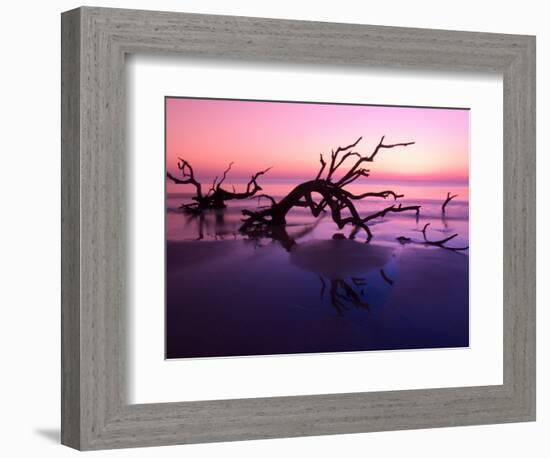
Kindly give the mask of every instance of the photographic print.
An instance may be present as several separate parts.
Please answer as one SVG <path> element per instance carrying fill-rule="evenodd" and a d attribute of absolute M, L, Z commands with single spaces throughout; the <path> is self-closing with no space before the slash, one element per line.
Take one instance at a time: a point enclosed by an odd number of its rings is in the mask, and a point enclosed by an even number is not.
<path fill-rule="evenodd" d="M 166 206 L 166 263 L 165 346 L 167 359 L 469 347 L 469 166 L 470 112 L 467 108 L 394 106 L 329 103 L 171 97 L 165 97 Z"/>

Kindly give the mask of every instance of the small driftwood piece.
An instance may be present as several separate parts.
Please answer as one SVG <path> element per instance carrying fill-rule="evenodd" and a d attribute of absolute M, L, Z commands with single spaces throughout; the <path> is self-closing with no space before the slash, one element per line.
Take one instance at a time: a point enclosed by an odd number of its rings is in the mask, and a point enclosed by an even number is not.
<path fill-rule="evenodd" d="M 458 197 L 458 194 L 452 195 L 451 194 L 449 191 L 445 200 L 442 205 L 442 213 L 445 214 L 446 208 L 450 201 L 455 198 Z"/>
<path fill-rule="evenodd" d="M 431 240 L 427 238 L 426 231 L 428 227 L 431 223 L 426 223 L 423 228 L 422 232 L 424 240 L 424 244 L 432 246 L 438 246 L 438 247 L 453 251 L 461 251 L 468 250 L 469 246 L 463 247 L 451 247 L 446 245 L 446 243 L 452 240 L 458 236 L 458 234 L 454 234 L 439 240 Z"/>

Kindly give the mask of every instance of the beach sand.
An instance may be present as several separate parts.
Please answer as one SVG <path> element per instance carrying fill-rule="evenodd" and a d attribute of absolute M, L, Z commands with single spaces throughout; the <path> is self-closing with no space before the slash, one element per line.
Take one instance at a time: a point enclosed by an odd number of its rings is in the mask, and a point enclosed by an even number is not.
<path fill-rule="evenodd" d="M 469 346 L 469 251 L 457 252 L 424 245 L 421 230 L 426 223 L 430 223 L 428 235 L 431 239 L 440 239 L 457 233 L 450 246 L 467 246 L 469 226 L 468 190 L 420 186 L 407 189 L 400 188 L 411 200 L 401 199 L 404 205 L 418 204 L 422 205 L 419 219 L 412 213 L 392 214 L 369 223 L 373 236 L 372 242 L 365 244 L 365 233 L 359 232 L 354 240 L 340 238 L 350 235 L 352 228 L 347 226 L 339 230 L 328 214 L 315 219 L 307 209 L 294 209 L 288 214 L 286 230 L 297 243 L 288 251 L 278 242 L 269 238 L 249 239 L 239 231 L 243 210 L 266 202 L 230 201 L 226 209 L 206 212 L 194 217 L 184 213 L 177 207 L 190 196 L 180 195 L 168 196 L 166 228 L 166 353 L 168 358 L 204 357 L 379 350 L 463 347 Z M 383 199 L 365 199 L 357 202 L 358 212 L 367 214 L 394 203 Z M 449 205 L 445 217 L 441 212 L 441 198 L 449 190 L 461 195 Z M 278 197 L 284 189 L 267 185 L 266 192 Z M 413 243 L 402 245 L 395 239 L 400 236 L 409 238 Z"/>
<path fill-rule="evenodd" d="M 275 241 L 260 246 L 245 240 L 169 241 L 167 245 L 167 358 L 176 358 L 399 349 L 468 347 L 468 256 L 439 248 L 412 244 L 404 246 L 394 243 L 366 243 L 349 240 L 312 240 L 299 243 L 288 252 Z"/>

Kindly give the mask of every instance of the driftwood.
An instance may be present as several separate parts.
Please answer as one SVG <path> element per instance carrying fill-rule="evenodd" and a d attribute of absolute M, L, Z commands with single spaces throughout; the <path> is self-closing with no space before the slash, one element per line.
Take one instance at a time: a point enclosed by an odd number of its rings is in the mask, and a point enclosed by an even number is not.
<path fill-rule="evenodd" d="M 449 202 L 453 199 L 459 196 L 457 195 L 459 194 L 451 195 L 450 191 L 449 193 L 448 191 L 446 200 L 443 202 L 442 207 L 442 213 L 445 214 L 446 207 Z"/>
<path fill-rule="evenodd" d="M 464 251 L 469 249 L 469 246 L 463 247 L 453 247 L 446 245 L 446 244 L 458 236 L 456 233 L 450 236 L 437 240 L 432 240 L 428 239 L 426 232 L 428 227 L 432 223 L 426 223 L 423 227 L 422 232 L 424 240 L 419 242 L 415 241 L 408 237 L 402 236 L 396 237 L 397 241 L 403 245 L 413 243 L 439 247 L 447 250 L 454 251 Z"/>
<path fill-rule="evenodd" d="M 370 155 L 363 155 L 352 150 L 362 140 L 360 136 L 356 142 L 344 147 L 340 147 L 332 151 L 330 161 L 325 161 L 324 156 L 320 155 L 320 168 L 314 180 L 304 182 L 298 185 L 279 201 L 268 195 L 256 195 L 270 200 L 270 205 L 257 211 L 243 210 L 244 221 L 240 231 L 257 233 L 263 231 L 270 232 L 273 226 L 285 226 L 287 213 L 295 207 L 301 207 L 309 209 L 314 217 L 318 217 L 321 213 L 328 209 L 334 222 L 341 229 L 348 224 L 365 231 L 368 243 L 373 236 L 367 223 L 376 218 L 382 217 L 389 213 L 415 211 L 418 217 L 420 206 L 405 206 L 394 204 L 374 213 L 364 216 L 359 214 L 354 202 L 368 197 L 377 197 L 385 199 L 391 197 L 395 200 L 404 197 L 391 190 L 354 194 L 345 188 L 361 177 L 368 177 L 370 171 L 363 166 L 373 161 L 381 149 L 388 149 L 401 146 L 405 147 L 414 144 L 414 142 L 384 144 L 384 136 Z M 339 177 L 335 177 L 350 158 L 356 159 L 348 167 Z M 314 196 L 319 196 L 316 201 Z"/>
<path fill-rule="evenodd" d="M 422 232 L 424 240 L 424 244 L 432 246 L 437 246 L 448 250 L 455 251 L 463 251 L 468 249 L 468 246 L 464 247 L 450 247 L 445 244 L 458 236 L 458 234 L 454 234 L 445 238 L 438 240 L 429 240 L 426 234 L 426 230 L 431 223 L 426 223 L 423 228 Z"/>
<path fill-rule="evenodd" d="M 226 190 L 222 185 L 226 179 L 229 172 L 233 165 L 232 161 L 225 170 L 221 178 L 215 177 L 211 186 L 206 193 L 203 193 L 202 184 L 196 180 L 193 169 L 189 162 L 179 157 L 177 167 L 181 172 L 181 178 L 176 177 L 170 173 L 167 173 L 167 178 L 177 184 L 190 185 L 195 188 L 195 196 L 192 197 L 193 203 L 183 204 L 181 208 L 191 213 L 199 213 L 204 210 L 209 209 L 221 209 L 226 207 L 225 202 L 231 200 L 239 200 L 251 198 L 258 192 L 262 190 L 261 186 L 256 182 L 258 178 L 270 170 L 270 168 L 255 173 L 250 179 L 247 184 L 244 192 L 236 192 L 235 188 L 231 191 Z"/>

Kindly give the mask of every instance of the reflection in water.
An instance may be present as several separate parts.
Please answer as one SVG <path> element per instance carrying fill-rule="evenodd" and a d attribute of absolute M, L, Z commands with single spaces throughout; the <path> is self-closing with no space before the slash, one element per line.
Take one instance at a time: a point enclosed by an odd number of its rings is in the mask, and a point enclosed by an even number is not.
<path fill-rule="evenodd" d="M 369 304 L 370 289 L 375 283 L 380 290 L 384 281 L 390 288 L 393 284 L 384 269 L 395 269 L 394 262 L 395 257 L 394 251 L 391 247 L 372 244 L 365 244 L 349 239 L 336 238 L 331 240 L 317 240 L 306 242 L 300 245 L 294 245 L 290 253 L 290 264 L 319 277 L 321 284 L 321 301 L 325 300 L 325 292 L 328 288 L 326 296 L 339 315 L 351 307 L 368 310 Z"/>
<path fill-rule="evenodd" d="M 441 213 L 441 200 L 424 199 L 419 221 L 412 215 L 392 215 L 372 222 L 373 239 L 369 244 L 348 238 L 354 234 L 351 228 L 339 232 L 330 218 L 313 218 L 305 211 L 298 209 L 289 214 L 288 225 L 257 234 L 240 234 L 241 206 L 233 203 L 224 210 L 210 210 L 196 216 L 176 211 L 182 197 L 172 200 L 169 195 L 167 216 L 166 349 L 168 358 L 252 355 L 417 348 L 463 347 L 469 345 L 468 272 L 468 254 L 422 244 L 425 225 L 431 223 L 429 240 L 437 241 L 458 233 L 451 241 L 455 247 L 468 246 L 468 203 L 456 199 L 448 206 L 444 218 Z M 378 202 L 361 202 L 371 210 Z"/>
<path fill-rule="evenodd" d="M 332 306 L 336 309 L 337 313 L 341 315 L 352 306 L 368 310 L 369 306 L 365 293 L 369 287 L 364 277 L 358 277 L 340 278 L 351 269 L 350 257 L 345 255 L 345 249 L 352 243 L 352 251 L 360 250 L 363 245 L 356 247 L 356 242 L 350 242 L 354 237 L 354 229 L 350 234 L 349 239 L 333 236 L 333 241 L 319 242 L 298 246 L 296 240 L 301 238 L 312 232 L 322 220 L 325 215 L 321 215 L 313 224 L 305 225 L 291 237 L 284 226 L 271 226 L 268 230 L 264 228 L 256 234 L 248 231 L 246 236 L 255 242 L 257 247 L 262 247 L 261 240 L 271 239 L 277 242 L 287 251 L 291 253 L 290 262 L 306 271 L 317 274 L 321 284 L 320 298 L 322 303 L 325 298 L 325 291 L 329 282 L 328 297 Z M 378 257 L 374 253 L 380 248 L 375 245 L 369 245 L 359 268 L 362 272 L 372 269 L 367 265 Z M 378 271 L 381 279 L 391 286 L 393 282 L 381 267 Z M 325 269 L 320 271 L 319 266 L 324 265 L 330 257 L 333 267 L 328 274 Z M 326 253 L 323 244 L 333 249 L 333 253 Z M 343 254 L 343 262 L 335 262 L 335 259 L 341 258 Z M 318 258 L 325 257 L 324 261 Z"/>
<path fill-rule="evenodd" d="M 329 292 L 330 296 L 330 301 L 337 311 L 339 315 L 343 315 L 343 311 L 349 309 L 349 305 L 354 305 L 355 307 L 367 309 L 369 308 L 368 302 L 363 297 L 364 289 L 362 285 L 363 280 L 353 278 L 351 286 L 346 280 L 338 279 L 331 279 Z M 323 277 L 319 277 L 321 281 L 321 299 L 323 299 L 326 284 Z M 359 289 L 358 290 L 354 290 L 354 286 Z"/>
<path fill-rule="evenodd" d="M 209 238 L 213 238 L 215 240 L 223 240 L 228 237 L 233 239 L 237 239 L 237 234 L 233 231 L 227 228 L 225 222 L 225 210 L 220 209 L 206 211 L 193 213 L 185 212 L 181 210 L 171 210 L 170 213 L 174 213 L 179 215 L 183 215 L 183 227 L 186 233 L 196 233 L 194 240 L 203 240 L 206 234 Z"/>

